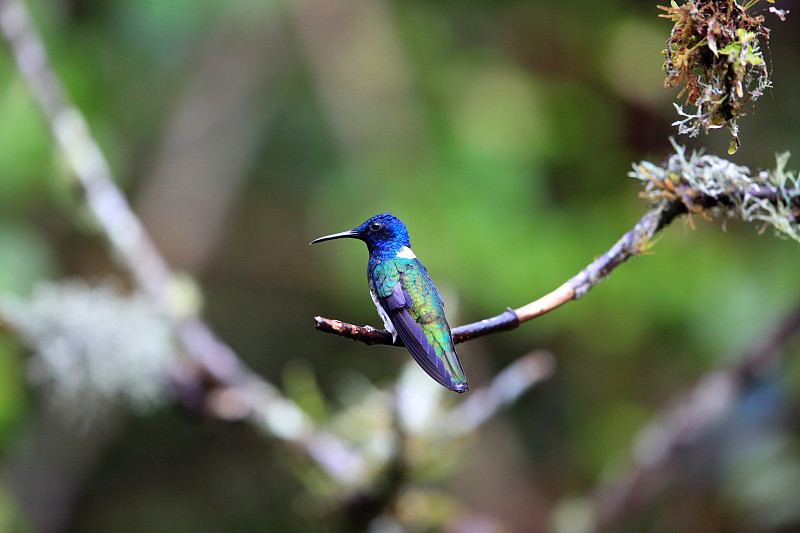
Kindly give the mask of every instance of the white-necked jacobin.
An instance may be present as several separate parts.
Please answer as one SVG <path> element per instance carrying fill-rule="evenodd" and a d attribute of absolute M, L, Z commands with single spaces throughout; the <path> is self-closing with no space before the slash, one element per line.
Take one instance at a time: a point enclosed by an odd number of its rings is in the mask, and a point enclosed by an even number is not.
<path fill-rule="evenodd" d="M 436 381 L 449 389 L 460 393 L 468 390 L 467 381 L 454 347 L 450 329 L 444 314 L 443 303 L 425 268 L 410 249 L 410 242 L 406 226 L 392 214 L 384 213 L 373 217 L 354 229 L 318 238 L 309 244 L 340 238 L 355 238 L 365 242 L 369 250 L 368 271 L 368 282 L 370 293 L 387 330 L 392 334 L 394 340 L 399 336 L 418 364 Z"/>

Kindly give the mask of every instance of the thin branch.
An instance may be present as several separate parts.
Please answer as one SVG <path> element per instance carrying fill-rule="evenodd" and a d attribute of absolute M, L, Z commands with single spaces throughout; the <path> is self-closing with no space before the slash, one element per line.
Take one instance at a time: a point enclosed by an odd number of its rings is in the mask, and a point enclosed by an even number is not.
<path fill-rule="evenodd" d="M 391 335 L 388 331 L 367 326 L 357 326 L 337 320 L 328 319 L 320 316 L 315 316 L 315 326 L 318 330 L 362 342 L 368 345 L 382 344 L 387 345 L 403 346 L 402 340 L 393 341 Z M 454 328 L 452 332 L 453 342 L 457 344 L 495 332 L 514 329 L 520 324 L 515 311 L 509 308 L 503 314 L 471 324 Z"/>
<path fill-rule="evenodd" d="M 493 333 L 514 329 L 522 323 L 552 311 L 567 302 L 581 297 L 593 287 L 600 283 L 618 266 L 644 250 L 648 242 L 662 229 L 668 225 L 677 217 L 687 212 L 686 206 L 678 199 L 662 200 L 649 210 L 635 226 L 627 232 L 604 254 L 598 257 L 571 279 L 543 297 L 516 309 L 509 308 L 502 314 L 477 322 L 457 327 L 452 330 L 454 343 L 460 343 Z M 362 342 L 369 345 L 384 344 L 402 346 L 401 340 L 392 343 L 392 336 L 386 331 L 367 326 L 358 326 L 337 320 L 315 316 L 315 326 L 318 330 Z"/>

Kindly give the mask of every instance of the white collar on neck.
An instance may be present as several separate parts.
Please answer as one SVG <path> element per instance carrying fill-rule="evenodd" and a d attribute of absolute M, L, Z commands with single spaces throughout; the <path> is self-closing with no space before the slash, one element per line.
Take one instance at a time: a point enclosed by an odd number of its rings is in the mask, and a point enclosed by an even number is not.
<path fill-rule="evenodd" d="M 395 258 L 416 259 L 416 256 L 412 250 L 407 246 L 403 246 L 405 247 L 400 248 L 396 254 Z"/>

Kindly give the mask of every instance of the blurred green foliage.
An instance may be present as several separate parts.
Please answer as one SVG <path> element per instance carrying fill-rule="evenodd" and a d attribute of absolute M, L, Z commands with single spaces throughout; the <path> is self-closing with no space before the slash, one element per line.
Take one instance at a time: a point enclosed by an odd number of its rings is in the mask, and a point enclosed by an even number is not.
<path fill-rule="evenodd" d="M 452 326 L 477 320 L 532 301 L 572 276 L 634 224 L 646 208 L 637 183 L 626 177 L 632 161 L 659 160 L 671 151 L 674 91 L 663 88 L 662 51 L 671 24 L 657 19 L 656 3 L 625 1 L 398 1 L 312 0 L 288 2 L 140 0 L 48 0 L 30 3 L 60 77 L 92 128 L 130 198 L 170 263 L 196 277 L 206 293 L 206 315 L 217 331 L 257 371 L 285 388 L 315 420 L 327 417 L 356 377 L 385 387 L 395 379 L 406 354 L 384 347 L 368 347 L 314 332 L 311 319 L 315 313 L 356 323 L 379 324 L 364 283 L 366 252 L 356 243 L 308 249 L 311 238 L 353 227 L 377 212 L 391 211 L 407 223 L 414 249 L 443 293 Z M 737 358 L 766 334 L 799 298 L 795 286 L 798 245 L 740 223 L 694 219 L 695 230 L 680 221 L 667 229 L 652 251 L 622 267 L 585 297 L 514 331 L 461 346 L 461 359 L 476 388 L 524 352 L 545 347 L 558 359 L 557 374 L 463 446 L 454 477 L 431 481 L 461 503 L 457 513 L 496 520 L 510 531 L 545 530 L 556 501 L 585 494 L 600 480 L 613 479 L 630 456 L 630 441 L 642 424 L 707 371 Z M 64 531 L 319 531 L 324 517 L 314 513 L 313 474 L 301 474 L 280 449 L 244 428 L 217 427 L 164 412 L 126 422 L 86 474 Z M 28 294 L 35 283 L 65 275 L 99 279 L 124 277 L 82 219 L 76 194 L 61 184 L 66 170 L 51 147 L 47 130 L 5 48 L 0 49 L 0 287 L 4 293 Z M 798 465 L 797 364 L 786 379 L 767 384 L 788 393 L 780 403 L 784 416 L 768 456 L 743 443 L 725 472 L 702 470 L 710 503 L 693 507 L 677 494 L 638 531 L 688 531 L 708 517 L 707 531 L 765 531 L 799 522 L 797 492 L 783 467 Z M 769 18 L 774 88 L 740 124 L 742 147 L 732 160 L 753 168 L 772 167 L 776 150 L 800 152 L 797 51 L 798 19 L 793 15 L 785 23 Z M 40 411 L 24 387 L 23 351 L 7 337 L 0 344 L 0 440 L 10 464 L 18 459 L 9 443 Z M 210 175 L 197 154 L 220 160 L 234 153 L 237 167 Z M 725 133 L 688 143 L 725 155 Z M 558 523 L 578 523 L 585 509 L 578 503 L 563 508 Z M 422 484 L 409 487 L 404 510 L 426 499 Z M 0 525 L 13 505 L 0 504 Z M 721 514 L 742 517 L 742 521 L 715 521 Z M 738 483 L 757 470 L 757 484 Z"/>

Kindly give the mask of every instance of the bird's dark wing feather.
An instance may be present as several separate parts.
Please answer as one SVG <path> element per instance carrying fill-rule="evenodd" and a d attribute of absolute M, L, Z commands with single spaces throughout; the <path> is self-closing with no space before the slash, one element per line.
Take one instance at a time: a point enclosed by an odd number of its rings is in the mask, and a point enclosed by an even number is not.
<path fill-rule="evenodd" d="M 398 282 L 387 297 L 382 299 L 391 321 L 404 344 L 418 364 L 422 367 L 429 376 L 442 385 L 452 390 L 463 392 L 465 387 L 454 384 L 442 360 L 437 356 L 434 348 L 431 344 L 420 326 L 412 317 L 409 312 L 412 303 L 411 298 L 402 288 L 402 283 Z"/>

